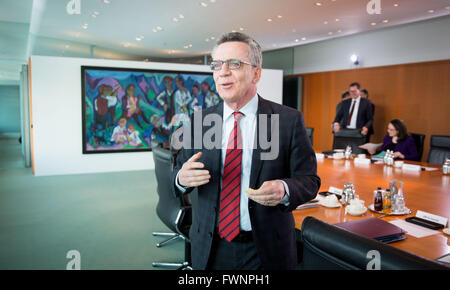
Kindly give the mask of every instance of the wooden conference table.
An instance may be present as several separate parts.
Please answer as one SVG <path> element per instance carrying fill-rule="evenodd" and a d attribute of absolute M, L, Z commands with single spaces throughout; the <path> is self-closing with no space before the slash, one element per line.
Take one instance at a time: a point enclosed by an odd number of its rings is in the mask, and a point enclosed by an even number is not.
<path fill-rule="evenodd" d="M 377 187 L 388 188 L 391 181 L 395 179 L 404 182 L 404 186 L 406 205 L 412 212 L 407 216 L 388 216 L 382 217 L 383 220 L 390 221 L 399 218 L 403 219 L 410 216 L 415 216 L 417 210 L 419 210 L 446 217 L 450 217 L 450 175 L 443 175 L 441 167 L 424 163 L 410 162 L 405 163 L 418 164 L 423 166 L 439 168 L 435 171 L 424 171 L 416 172 L 379 164 L 362 165 L 356 164 L 351 160 L 325 158 L 317 161 L 318 173 L 322 182 L 319 192 L 328 190 L 330 186 L 343 189 L 345 183 L 353 183 L 357 195 L 365 202 L 365 207 L 373 203 L 373 192 Z M 407 234 L 405 240 L 392 243 L 390 245 L 409 252 L 432 260 L 450 253 L 450 237 L 441 231 L 437 234 L 421 238 L 416 238 Z M 312 216 L 330 224 L 365 218 L 382 216 L 369 210 L 361 217 L 355 217 L 345 213 L 345 207 L 333 208 L 328 208 L 322 206 L 314 208 L 293 210 L 296 226 L 300 230 L 304 217 Z"/>

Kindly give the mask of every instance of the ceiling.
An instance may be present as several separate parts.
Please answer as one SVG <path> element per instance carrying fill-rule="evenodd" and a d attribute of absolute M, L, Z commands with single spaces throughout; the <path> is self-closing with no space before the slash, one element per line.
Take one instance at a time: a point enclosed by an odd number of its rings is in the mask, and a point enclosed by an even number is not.
<path fill-rule="evenodd" d="M 366 7 L 369 0 L 33 0 L 0 0 L 0 80 L 17 80 L 20 63 L 25 63 L 29 54 L 88 57 L 94 52 L 94 57 L 109 58 L 122 58 L 140 60 L 158 58 L 184 58 L 208 54 L 219 36 L 234 29 L 249 34 L 260 43 L 264 51 L 306 44 L 332 38 L 424 20 L 450 14 L 450 0 L 379 0 L 381 4 L 381 14 L 368 14 Z M 80 3 L 80 13 L 70 14 L 67 9 L 68 3 Z"/>

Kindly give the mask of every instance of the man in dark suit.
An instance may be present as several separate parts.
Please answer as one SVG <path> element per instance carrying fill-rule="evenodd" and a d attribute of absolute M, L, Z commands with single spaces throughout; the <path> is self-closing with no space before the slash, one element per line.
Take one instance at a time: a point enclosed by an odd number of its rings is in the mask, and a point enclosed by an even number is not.
<path fill-rule="evenodd" d="M 341 128 L 352 129 L 357 129 L 361 130 L 362 135 L 366 136 L 368 142 L 368 140 L 371 132 L 373 132 L 372 128 L 373 122 L 373 113 L 372 106 L 371 102 L 367 99 L 361 97 L 360 84 L 355 82 L 350 85 L 349 91 L 351 98 L 343 101 L 338 110 L 335 117 L 333 124 L 333 129 L 334 133 L 339 132 Z"/>
<path fill-rule="evenodd" d="M 296 110 L 266 100 L 257 94 L 257 84 L 261 76 L 262 55 L 260 47 L 251 37 L 237 32 L 224 35 L 218 42 L 212 53 L 213 60 L 211 66 L 214 71 L 214 78 L 218 92 L 223 101 L 216 105 L 194 115 L 191 119 L 190 131 L 185 129 L 183 138 L 191 138 L 178 154 L 172 178 L 173 192 L 178 195 L 190 193 L 196 186 L 198 190 L 196 212 L 190 231 L 192 264 L 194 269 L 295 269 L 297 261 L 295 226 L 292 210 L 315 197 L 320 186 L 315 155 L 307 135 L 302 115 Z M 214 137 L 217 146 L 212 149 L 196 148 L 193 144 L 211 131 L 213 122 L 205 122 L 211 116 L 218 116 L 220 125 Z M 272 143 L 270 147 L 263 145 L 267 141 Z M 201 128 L 201 133 L 197 132 L 195 128 Z M 266 125 L 268 130 L 260 130 Z M 265 115 L 267 120 L 259 117 Z"/>

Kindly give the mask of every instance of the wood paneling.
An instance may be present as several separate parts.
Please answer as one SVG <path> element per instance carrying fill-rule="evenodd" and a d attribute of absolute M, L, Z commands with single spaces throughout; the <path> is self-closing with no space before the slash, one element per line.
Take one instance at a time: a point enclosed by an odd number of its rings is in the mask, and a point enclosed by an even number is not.
<path fill-rule="evenodd" d="M 440 61 L 347 70 L 305 74 L 300 74 L 303 78 L 303 110 L 306 126 L 314 128 L 314 147 L 316 151 L 330 150 L 332 146 L 331 124 L 335 116 L 336 107 L 343 91 L 347 90 L 350 83 L 356 81 L 369 91 L 369 99 L 375 104 L 374 127 L 375 133 L 371 138 L 371 142 L 381 143 L 389 121 L 395 118 L 402 119 L 407 126 L 409 132 L 425 134 L 426 138 L 422 160 L 426 160 L 428 154 L 430 135 L 450 135 L 450 60 Z"/>

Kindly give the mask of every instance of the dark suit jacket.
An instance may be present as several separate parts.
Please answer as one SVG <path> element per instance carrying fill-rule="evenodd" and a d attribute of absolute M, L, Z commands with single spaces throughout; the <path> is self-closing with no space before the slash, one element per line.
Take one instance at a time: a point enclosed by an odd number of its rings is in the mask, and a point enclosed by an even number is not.
<path fill-rule="evenodd" d="M 369 134 L 373 134 L 373 127 L 372 129 L 373 121 L 373 112 L 372 103 L 367 99 L 361 97 L 360 101 L 357 118 L 356 126 L 359 130 L 364 126 L 369 129 Z M 339 123 L 342 128 L 346 128 L 347 121 L 349 117 L 349 113 L 351 105 L 352 98 L 345 100 L 340 103 L 337 108 L 337 112 L 333 123 Z"/>
<path fill-rule="evenodd" d="M 265 100 L 259 96 L 257 114 L 268 114 L 269 139 L 273 135 L 270 119 L 272 114 L 278 114 L 280 127 L 279 134 L 279 154 L 275 160 L 261 160 L 260 153 L 265 152 L 270 152 L 270 148 L 264 151 L 257 142 L 253 151 L 250 178 L 250 187 L 256 189 L 260 187 L 264 181 L 279 179 L 285 181 L 288 186 L 290 194 L 289 206 L 280 205 L 273 207 L 262 205 L 250 200 L 248 205 L 254 241 L 264 269 L 295 269 L 297 262 L 295 224 L 292 212 L 297 206 L 311 200 L 315 197 L 320 186 L 320 179 L 317 175 L 317 165 L 314 151 L 307 136 L 302 115 L 296 110 Z M 208 184 L 198 187 L 198 208 L 190 231 L 192 264 L 194 269 L 205 269 L 209 258 L 213 236 L 215 230 L 219 204 L 221 172 L 221 148 L 208 150 L 204 149 L 182 149 L 176 158 L 176 165 L 173 172 L 172 181 L 173 190 L 175 194 L 181 194 L 175 185 L 175 178 L 183 163 L 197 152 L 202 151 L 202 156 L 199 161 L 204 163 L 206 169 L 210 172 L 211 178 Z M 222 102 L 203 111 L 202 118 L 211 112 L 222 116 L 224 103 Z M 202 126 L 203 134 L 212 127 Z M 257 116 L 257 132 L 258 132 L 260 124 Z M 218 140 L 222 140 L 222 136 L 217 136 Z M 189 187 L 188 192 L 193 190 Z"/>

